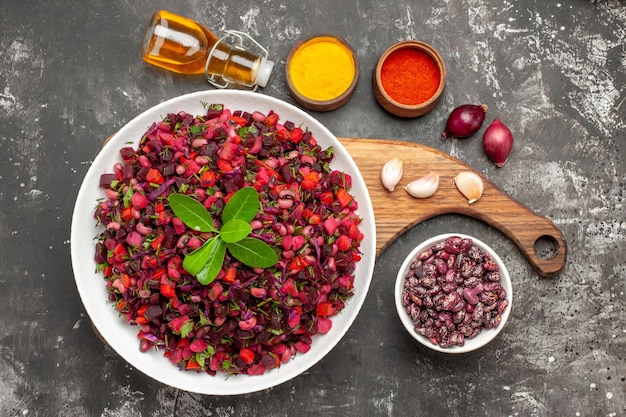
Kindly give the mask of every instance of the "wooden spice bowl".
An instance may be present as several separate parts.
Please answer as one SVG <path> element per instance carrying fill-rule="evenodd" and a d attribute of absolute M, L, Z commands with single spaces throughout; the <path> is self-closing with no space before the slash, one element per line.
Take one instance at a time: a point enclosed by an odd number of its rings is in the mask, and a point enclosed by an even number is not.
<path fill-rule="evenodd" d="M 397 116 L 408 118 L 421 116 L 431 111 L 438 103 L 445 87 L 446 79 L 446 70 L 444 62 L 441 56 L 437 50 L 429 44 L 415 40 L 408 40 L 396 43 L 389 47 L 381 56 L 378 61 L 372 76 L 372 81 L 375 98 L 384 109 Z M 388 59 L 400 51 L 421 51 L 432 60 L 432 65 L 429 65 L 434 69 L 438 69 L 438 84 L 436 88 L 430 88 L 435 91 L 423 100 L 419 100 L 414 103 L 409 103 L 407 99 L 401 102 L 394 98 L 385 88 L 385 81 L 388 83 L 395 80 L 389 80 L 389 76 L 383 73 L 383 69 Z M 414 67 L 410 67 L 401 75 L 404 77 L 409 76 L 416 77 L 416 84 L 410 87 L 422 88 L 419 84 L 420 73 L 421 69 Z M 403 83 L 398 83 L 396 88 L 402 88 Z"/>
<path fill-rule="evenodd" d="M 285 69 L 287 84 L 290 93 L 297 103 L 310 110 L 322 112 L 334 110 L 346 104 L 352 96 L 358 83 L 360 75 L 360 68 L 358 56 L 350 44 L 344 39 L 338 36 L 329 34 L 316 34 L 299 40 L 292 49 L 288 57 Z"/>

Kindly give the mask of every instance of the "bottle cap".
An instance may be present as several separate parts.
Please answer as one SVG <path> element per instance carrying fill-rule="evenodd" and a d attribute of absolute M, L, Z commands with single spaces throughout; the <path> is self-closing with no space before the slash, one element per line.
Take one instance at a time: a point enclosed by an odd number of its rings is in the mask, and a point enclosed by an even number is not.
<path fill-rule="evenodd" d="M 262 87 L 266 86 L 269 80 L 274 64 L 274 62 L 265 58 L 262 58 L 257 74 L 255 82 L 258 86 Z"/>

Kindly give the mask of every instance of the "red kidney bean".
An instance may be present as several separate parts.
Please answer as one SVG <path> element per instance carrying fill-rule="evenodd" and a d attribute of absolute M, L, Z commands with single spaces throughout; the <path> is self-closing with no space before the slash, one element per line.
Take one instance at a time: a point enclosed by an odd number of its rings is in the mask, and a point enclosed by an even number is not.
<path fill-rule="evenodd" d="M 433 255 L 433 251 L 434 250 L 430 249 L 419 254 L 417 260 L 420 261 L 424 261 L 431 257 Z"/>
<path fill-rule="evenodd" d="M 490 271 L 487 275 L 486 273 L 486 278 L 487 280 L 497 282 L 495 281 L 500 281 L 501 277 L 501 276 L 499 271 L 495 271 L 491 272 Z"/>
<path fill-rule="evenodd" d="M 454 290 L 455 292 L 458 287 L 458 286 L 456 283 L 452 282 L 447 282 L 447 281 L 441 284 L 441 289 L 442 289 L 444 293 L 449 294 L 447 293 L 452 293 Z"/>
<path fill-rule="evenodd" d="M 447 265 L 450 271 L 455 269 L 456 261 L 456 256 L 453 254 L 448 254 Z"/>
<path fill-rule="evenodd" d="M 497 264 L 491 260 L 488 260 L 483 263 L 483 268 L 487 271 L 491 272 L 494 271 L 498 271 L 498 269 L 499 269 Z"/>
<path fill-rule="evenodd" d="M 483 304 L 479 301 L 475 306 L 472 317 L 472 322 L 481 324 L 483 323 L 484 313 Z"/>
<path fill-rule="evenodd" d="M 423 300 L 416 295 L 411 293 L 409 293 L 409 301 L 412 301 L 415 306 L 420 307 L 423 305 Z"/>
<path fill-rule="evenodd" d="M 437 274 L 446 276 L 444 275 L 447 273 L 448 269 L 446 262 L 441 259 L 437 258 L 435 259 L 434 260 L 434 264 L 436 268 Z"/>
<path fill-rule="evenodd" d="M 441 259 L 447 263 L 447 262 L 450 258 L 453 255 L 449 253 L 444 251 L 441 251 L 437 253 L 437 257 L 440 259 Z"/>
<path fill-rule="evenodd" d="M 474 305 L 476 305 L 479 301 L 478 296 L 469 288 L 464 288 L 463 291 L 463 296 L 468 303 Z"/>
<path fill-rule="evenodd" d="M 448 343 L 450 346 L 455 345 L 464 345 L 464 335 L 460 332 L 456 330 L 450 334 L 450 335 L 448 339 Z"/>
<path fill-rule="evenodd" d="M 488 304 L 483 301 L 483 299 L 481 299 L 481 302 L 485 303 L 483 308 L 484 312 L 488 312 L 491 313 L 491 311 L 497 308 L 497 303 L 495 302 Z M 485 292 L 484 294 L 486 294 Z"/>
<path fill-rule="evenodd" d="M 423 299 L 422 298 L 423 304 L 424 306 L 428 308 L 432 308 L 434 305 L 432 298 L 428 295 L 425 295 Z"/>
<path fill-rule="evenodd" d="M 501 276 L 497 264 L 470 239 L 453 236 L 419 253 L 405 276 L 405 283 L 401 298 L 402 305 L 414 324 L 414 330 L 442 347 L 463 346 L 466 340 L 475 337 L 484 329 L 492 329 L 500 324 L 502 316 L 509 304 L 506 292 L 500 283 Z"/>
<path fill-rule="evenodd" d="M 459 300 L 458 302 L 451 310 L 452 312 L 457 313 L 461 312 L 466 313 L 464 312 L 468 310 L 466 308 L 466 304 L 459 296 Z"/>
<path fill-rule="evenodd" d="M 498 299 L 498 293 L 489 291 L 486 291 L 480 294 L 479 295 L 479 299 L 483 304 L 490 305 L 495 305 Z"/>
<path fill-rule="evenodd" d="M 419 279 L 419 285 L 425 288 L 429 289 L 436 285 L 436 278 L 428 277 L 424 277 Z"/>
<path fill-rule="evenodd" d="M 437 308 L 438 311 L 442 310 L 441 309 L 441 304 L 445 295 L 443 292 L 439 291 L 432 295 L 432 298 L 433 306 Z"/>
<path fill-rule="evenodd" d="M 448 269 L 447 273 L 446 271 L 445 281 L 451 283 L 455 283 L 458 273 L 453 269 Z"/>
<path fill-rule="evenodd" d="M 445 252 L 447 252 L 451 254 L 456 254 L 461 253 L 461 249 L 460 248 L 462 240 L 460 237 L 451 237 L 451 238 L 446 239 L 444 248 Z"/>
<path fill-rule="evenodd" d="M 434 284 L 427 292 L 429 296 L 433 297 L 441 293 L 442 292 L 441 287 L 439 284 Z"/>
<path fill-rule="evenodd" d="M 498 283 L 500 282 L 491 281 L 487 281 L 487 282 L 482 283 L 482 288 L 483 286 L 484 291 L 498 291 L 501 287 L 502 286 Z"/>
<path fill-rule="evenodd" d="M 461 298 L 457 292 L 450 292 L 444 296 L 441 305 L 442 309 L 448 311 L 452 311 L 455 307 L 461 300 Z"/>
<path fill-rule="evenodd" d="M 466 315 L 466 313 L 464 309 L 462 304 L 460 309 L 457 311 L 455 313 L 453 317 L 453 322 L 458 325 L 458 324 L 462 323 Z"/>

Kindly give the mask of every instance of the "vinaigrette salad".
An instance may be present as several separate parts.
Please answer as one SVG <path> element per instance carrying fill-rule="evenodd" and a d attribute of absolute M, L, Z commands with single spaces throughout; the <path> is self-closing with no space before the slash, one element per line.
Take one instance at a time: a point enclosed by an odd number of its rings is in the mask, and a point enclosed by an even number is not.
<path fill-rule="evenodd" d="M 332 328 L 332 316 L 340 313 L 353 293 L 355 268 L 361 257 L 360 244 L 364 236 L 359 228 L 358 204 L 350 192 L 351 176 L 330 168 L 334 150 L 320 148 L 312 132 L 289 121 L 281 122 L 277 113 L 232 111 L 219 104 L 204 105 L 207 113 L 195 116 L 184 111 L 168 114 L 147 129 L 137 148 L 125 147 L 120 150 L 121 161 L 100 177 L 100 185 L 105 191 L 105 198 L 98 202 L 93 216 L 105 229 L 97 237 L 95 260 L 105 280 L 109 300 L 129 324 L 137 326 L 139 350 L 144 351 L 156 348 L 181 369 L 209 373 L 260 375 L 289 361 L 294 355 L 307 353 L 316 334 L 325 334 Z M 182 267 L 184 259 L 214 236 L 210 233 L 192 229 L 175 216 L 167 197 L 182 193 L 202 203 L 219 229 L 224 207 L 236 192 L 251 186 L 258 192 L 259 209 L 250 222 L 250 237 L 266 243 L 276 252 L 278 261 L 269 268 L 248 267 L 226 251 L 221 268 L 214 280 L 204 285 Z"/>

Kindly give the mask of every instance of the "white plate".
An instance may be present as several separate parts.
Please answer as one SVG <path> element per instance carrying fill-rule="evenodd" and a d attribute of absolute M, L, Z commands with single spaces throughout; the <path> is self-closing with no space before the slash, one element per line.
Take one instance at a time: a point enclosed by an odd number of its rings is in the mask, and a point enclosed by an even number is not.
<path fill-rule="evenodd" d="M 255 392 L 278 385 L 299 375 L 321 360 L 343 337 L 355 319 L 364 302 L 372 277 L 376 253 L 375 244 L 376 240 L 373 208 L 365 183 L 356 165 L 344 147 L 331 132 L 311 116 L 296 107 L 274 98 L 253 92 L 232 90 L 213 90 L 189 94 L 166 101 L 137 116 L 114 135 L 97 156 L 87 173 L 80 188 L 74 210 L 71 231 L 71 247 L 72 263 L 77 288 L 86 310 L 95 327 L 111 347 L 131 365 L 152 378 L 173 387 L 192 392 L 214 395 L 231 395 Z M 138 328 L 130 325 L 117 313 L 107 299 L 104 279 L 100 273 L 96 273 L 95 252 L 95 237 L 100 233 L 93 215 L 98 199 L 104 197 L 104 191 L 98 186 L 101 173 L 112 172 L 114 163 L 120 161 L 119 149 L 124 146 L 137 146 L 141 136 L 153 122 L 161 119 L 168 113 L 182 110 L 195 115 L 206 111 L 202 103 L 221 103 L 231 110 L 260 111 L 266 114 L 272 109 L 279 115 L 282 122 L 289 121 L 310 129 L 322 148 L 333 146 L 335 150 L 335 158 L 331 165 L 332 169 L 344 171 L 352 176 L 353 186 L 351 192 L 359 203 L 358 213 L 363 220 L 360 225 L 364 238 L 361 244 L 362 260 L 357 263 L 354 295 L 348 301 L 343 311 L 332 319 L 333 325 L 328 334 L 315 336 L 310 350 L 305 354 L 298 354 L 289 362 L 260 376 L 237 375 L 226 378 L 224 374 L 213 376 L 203 373 L 182 371 L 163 356 L 162 350 L 143 353 L 139 351 Z"/>

